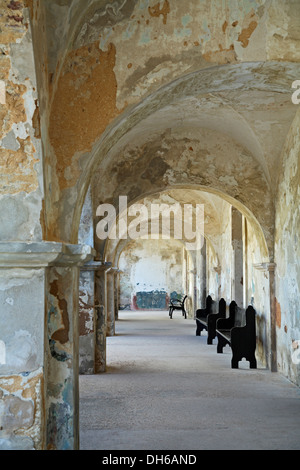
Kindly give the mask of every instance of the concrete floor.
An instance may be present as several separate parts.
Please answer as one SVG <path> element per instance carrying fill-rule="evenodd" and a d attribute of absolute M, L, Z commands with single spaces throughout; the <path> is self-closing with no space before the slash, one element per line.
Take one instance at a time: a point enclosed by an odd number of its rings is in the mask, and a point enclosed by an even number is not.
<path fill-rule="evenodd" d="M 178 311 L 170 321 L 167 312 L 130 312 L 120 311 L 120 319 L 116 324 L 116 336 L 107 338 L 107 373 L 93 376 L 80 376 L 80 446 L 82 450 L 245 450 L 300 450 L 300 390 L 278 374 L 269 372 L 258 365 L 257 371 L 249 369 L 248 363 L 243 361 L 237 371 L 230 368 L 231 350 L 227 345 L 222 356 L 216 352 L 216 345 L 206 345 L 206 336 L 195 337 L 195 320 L 184 320 Z"/>

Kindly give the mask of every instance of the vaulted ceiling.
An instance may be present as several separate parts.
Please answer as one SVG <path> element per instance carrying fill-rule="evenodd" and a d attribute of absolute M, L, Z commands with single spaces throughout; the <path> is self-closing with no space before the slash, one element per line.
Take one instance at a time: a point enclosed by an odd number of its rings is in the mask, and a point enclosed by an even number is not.
<path fill-rule="evenodd" d="M 153 194 L 174 189 L 202 190 L 222 197 L 241 211 L 260 227 L 270 252 L 273 244 L 274 205 L 281 153 L 296 111 L 291 99 L 291 84 L 297 78 L 300 55 L 300 3 L 295 1 L 245 0 L 208 1 L 144 0 L 85 1 L 81 0 L 41 0 L 32 10 L 36 54 L 43 66 L 38 70 L 46 163 L 45 181 L 47 195 L 45 203 L 48 214 L 47 237 L 75 241 L 82 207 L 87 189 L 91 184 L 94 206 L 104 202 L 116 203 L 119 195 L 126 194 L 131 202 Z"/>

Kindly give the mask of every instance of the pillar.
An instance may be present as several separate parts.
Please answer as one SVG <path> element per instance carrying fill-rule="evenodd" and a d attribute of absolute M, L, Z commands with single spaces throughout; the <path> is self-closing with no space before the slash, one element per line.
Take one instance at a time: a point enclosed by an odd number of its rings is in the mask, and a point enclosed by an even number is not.
<path fill-rule="evenodd" d="M 95 339 L 94 290 L 94 271 L 83 267 L 80 269 L 79 284 L 79 374 L 94 374 Z"/>
<path fill-rule="evenodd" d="M 268 263 L 267 267 L 269 275 L 269 281 L 270 303 L 270 356 L 271 354 L 270 361 L 270 366 L 272 372 L 277 372 L 277 346 L 276 323 L 276 313 L 275 290 L 275 270 L 276 266 L 275 263 Z"/>
<path fill-rule="evenodd" d="M 46 349 L 45 379 L 47 384 L 46 407 L 47 418 L 46 445 L 46 450 L 71 450 L 79 448 L 79 417 L 78 413 L 79 405 L 78 374 L 79 376 L 78 359 L 79 346 L 78 341 L 78 288 L 79 274 L 78 269 L 67 266 L 54 266 L 46 270 L 46 286 L 48 291 L 46 301 L 47 314 Z"/>
<path fill-rule="evenodd" d="M 197 308 L 205 308 L 206 303 L 207 291 L 207 278 L 206 269 L 207 271 L 206 264 L 206 240 L 204 237 L 203 242 L 203 243 L 199 252 L 199 259 L 197 264 L 199 267 L 199 301 L 198 299 L 199 304 L 198 304 Z"/>
<path fill-rule="evenodd" d="M 116 267 L 111 267 L 107 272 L 107 276 L 106 280 L 107 286 L 107 325 L 106 332 L 107 336 L 115 336 L 115 275 L 119 269 Z"/>
<path fill-rule="evenodd" d="M 246 217 L 244 217 L 243 220 L 243 261 L 244 259 L 243 266 L 243 291 L 244 307 L 246 308 L 250 302 L 249 303 L 248 294 L 249 272 L 248 250 L 248 223 Z"/>
<path fill-rule="evenodd" d="M 102 262 L 91 261 L 80 268 L 79 287 L 79 374 L 95 374 L 96 339 L 96 324 L 95 301 L 95 272 L 103 266 Z"/>
<path fill-rule="evenodd" d="M 70 449 L 74 450 L 79 448 L 78 425 L 78 290 L 79 266 L 93 256 L 92 249 L 84 246 L 47 242 L 1 242 L 0 247 L 0 302 L 4 307 L 2 311 L 0 339 L 5 346 L 5 362 L 0 364 L 0 377 L 1 415 L 0 448 L 21 450 Z"/>
<path fill-rule="evenodd" d="M 183 246 L 182 251 L 182 293 L 184 294 L 188 294 L 188 267 L 187 262 L 188 264 L 187 257 L 187 252 L 185 248 Z"/>
<path fill-rule="evenodd" d="M 114 290 L 114 303 L 115 317 L 115 321 L 119 320 L 118 319 L 119 310 L 119 306 L 120 300 L 119 302 L 120 284 L 120 274 L 123 272 L 119 269 L 115 271 Z"/>
<path fill-rule="evenodd" d="M 239 307 L 243 307 L 243 218 L 241 213 L 236 209 L 232 206 L 232 272 L 231 295 L 231 299 L 235 300 Z"/>
<path fill-rule="evenodd" d="M 269 329 L 267 338 L 269 343 L 265 345 L 267 358 L 269 367 L 272 372 L 277 372 L 277 347 L 276 324 L 276 316 L 275 293 L 275 272 L 276 264 L 271 262 L 272 263 L 266 263 L 254 264 L 253 267 L 258 270 L 264 272 L 268 279 L 269 291 L 270 312 L 269 325 Z"/>
<path fill-rule="evenodd" d="M 111 267 L 111 263 L 102 262 L 99 266 L 95 273 L 95 373 L 100 373 L 105 372 L 106 368 L 106 338 L 107 316 L 107 290 L 106 271 Z"/>

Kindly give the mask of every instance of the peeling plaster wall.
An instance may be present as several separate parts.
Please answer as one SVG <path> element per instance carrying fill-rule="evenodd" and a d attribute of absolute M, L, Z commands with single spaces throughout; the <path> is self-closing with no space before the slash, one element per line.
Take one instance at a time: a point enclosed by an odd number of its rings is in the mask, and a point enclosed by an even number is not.
<path fill-rule="evenodd" d="M 123 307 L 129 306 L 133 309 L 139 308 L 144 309 L 143 305 L 149 305 L 149 309 L 167 309 L 169 295 L 173 292 L 182 293 L 183 276 L 182 273 L 182 244 L 169 240 L 136 240 L 129 243 L 122 253 L 120 258 L 119 267 L 123 272 L 120 278 L 120 305 Z M 161 296 L 155 294 L 155 292 L 163 292 L 168 294 L 163 296 L 168 301 L 163 305 Z M 141 300 L 136 299 L 137 293 L 141 293 Z M 157 302 L 154 300 L 157 296 Z"/>
<path fill-rule="evenodd" d="M 78 237 L 78 242 L 81 244 L 90 245 L 92 248 L 94 245 L 94 217 L 92 200 L 91 195 L 91 190 L 89 189 L 86 196 L 85 202 L 83 206 L 82 211 L 80 222 Z"/>
<path fill-rule="evenodd" d="M 62 449 L 78 448 L 78 277 L 79 265 L 91 260 L 93 254 L 90 247 L 75 246 L 41 242 L 0 242 L 0 273 L 0 341 L 5 353 L 0 355 L 0 449 L 27 449 L 40 450 L 57 448 Z"/>
<path fill-rule="evenodd" d="M 4 364 L 0 364 L 0 449 L 41 449 L 44 442 L 43 430 L 44 362 L 44 299 L 45 291 L 43 270 L 7 269 L 0 269 L 0 300 L 1 320 L 0 338 L 5 344 L 6 355 Z M 30 313 L 23 305 L 31 305 Z"/>
<path fill-rule="evenodd" d="M 40 241 L 42 237 L 42 228 L 40 219 L 42 207 L 43 189 L 43 176 L 39 118 L 39 106 L 33 53 L 32 34 L 28 10 L 25 6 L 25 2 L 7 2 L 1 2 L 0 11 L 0 80 L 4 85 L 4 102 L 0 106 L 0 172 L 1 176 L 0 191 L 0 240 L 33 240 Z"/>
<path fill-rule="evenodd" d="M 46 363 L 45 376 L 47 383 L 47 393 L 45 406 L 46 416 L 46 440 L 45 449 L 50 450 L 71 450 L 78 449 L 79 443 L 79 397 L 78 393 L 79 361 L 78 289 L 79 283 L 79 269 L 67 267 L 52 267 L 47 269 L 46 275 L 47 289 L 46 295 L 47 321 L 47 334 L 45 348 Z"/>
<path fill-rule="evenodd" d="M 44 26 L 48 53 L 44 84 L 47 106 L 42 109 L 42 120 L 49 132 L 43 139 L 48 167 L 46 175 L 47 238 L 70 240 L 71 235 L 64 227 L 64 222 L 68 219 L 76 200 L 75 193 L 81 191 L 81 187 L 74 190 L 79 176 L 88 168 L 91 150 L 120 115 L 163 86 L 186 74 L 215 65 L 235 64 L 252 61 L 287 60 L 298 61 L 298 7 L 296 2 L 277 1 L 275 8 L 269 0 L 233 0 L 206 2 L 193 1 L 185 2 L 148 0 L 144 1 L 118 0 L 112 3 L 91 1 L 87 4 L 81 0 L 49 1 L 41 0 L 39 9 L 44 11 Z M 61 197 L 65 199 L 64 208 L 56 203 Z M 39 59 L 44 60 L 43 51 L 39 50 Z M 74 105 L 78 112 L 73 113 Z M 99 93 L 100 87 L 105 93 Z M 74 220 L 75 227 L 78 221 Z"/>
<path fill-rule="evenodd" d="M 249 222 L 244 221 L 244 231 L 243 235 L 244 241 L 244 302 L 245 307 L 252 304 L 256 311 L 257 343 L 257 356 L 264 365 L 270 366 L 270 330 L 271 326 L 270 321 L 270 296 L 269 273 L 261 265 L 262 258 L 255 232 Z"/>
<path fill-rule="evenodd" d="M 232 221 L 232 238 L 231 242 L 232 252 L 232 268 L 233 272 L 231 278 L 231 282 L 232 296 L 236 301 L 238 305 L 242 306 L 244 305 L 243 290 L 244 279 L 243 278 L 243 267 L 244 263 L 243 254 L 243 217 L 241 213 L 232 207 L 232 211 L 231 215 Z"/>
<path fill-rule="evenodd" d="M 94 284 L 95 280 L 93 271 L 81 271 L 79 279 L 79 374 L 94 374 L 95 349 L 95 303 Z"/>
<path fill-rule="evenodd" d="M 207 261 L 206 265 L 207 287 L 207 295 L 211 295 L 212 299 L 218 299 L 220 292 L 220 274 L 221 272 L 219 268 L 220 267 L 218 258 L 215 251 L 210 243 L 207 244 L 206 257 Z"/>
<path fill-rule="evenodd" d="M 285 136 L 297 109 L 290 102 L 289 87 L 299 62 L 300 6 L 298 1 L 276 0 L 224 0 L 179 2 L 174 0 L 117 0 L 113 2 L 77 0 L 8 0 L 0 3 L 0 161 L 1 183 L 0 206 L 0 241 L 77 240 L 77 226 L 91 171 L 98 186 L 92 202 L 116 202 L 118 194 L 128 194 L 130 200 L 171 187 L 192 185 L 220 191 L 251 211 L 262 226 L 271 258 L 273 254 L 274 196 L 278 174 L 279 181 L 276 209 L 276 234 L 275 242 L 278 369 L 299 386 L 299 366 L 291 362 L 292 341 L 299 339 L 299 228 L 299 111 L 292 126 L 282 154 L 281 167 L 277 167 Z M 29 449 L 77 447 L 77 341 L 78 273 L 60 267 L 49 269 L 46 280 L 40 269 L 2 269 L 0 282 L 1 340 L 5 342 L 7 363 L 0 365 L 0 448 Z M 252 302 L 258 313 L 259 331 L 258 353 L 268 361 L 270 328 L 269 282 L 267 273 L 254 267 L 268 258 L 261 259 L 262 237 L 256 227 L 247 227 L 247 278 L 244 289 L 248 304 Z M 228 298 L 229 282 L 225 272 L 230 252 L 220 257 L 220 250 L 228 246 L 230 229 L 227 225 L 215 252 L 208 243 L 207 265 L 210 269 L 208 293 Z M 191 293 L 192 283 L 185 277 L 180 283 Z M 191 267 L 185 258 L 182 264 L 184 274 Z M 46 377 L 48 396 L 44 404 L 44 381 Z M 48 319 L 45 335 L 45 294 Z"/>
<path fill-rule="evenodd" d="M 232 239 L 231 232 L 232 228 L 231 205 L 224 205 L 222 215 L 222 232 L 220 235 L 220 241 L 219 256 L 221 268 L 220 281 L 221 290 L 220 291 L 220 298 L 224 298 L 227 304 L 231 303 L 232 297 L 231 283 L 232 281 L 232 245 L 231 243 Z"/>
<path fill-rule="evenodd" d="M 276 325 L 277 329 L 278 367 L 281 372 L 296 384 L 300 385 L 299 364 L 293 362 L 292 357 L 293 352 L 292 341 L 300 339 L 300 242 L 299 238 L 300 230 L 300 111 L 298 110 L 297 115 L 290 130 L 283 153 L 282 162 L 282 169 L 280 173 L 277 201 L 275 250 L 276 274 Z"/>
<path fill-rule="evenodd" d="M 87 265 L 86 269 L 80 270 L 79 283 L 79 374 L 94 374 L 95 347 L 95 274 L 93 270 L 89 270 Z M 83 206 L 80 223 L 78 238 L 79 243 L 94 246 L 94 240 L 93 209 L 92 205 L 91 194 L 92 192 L 88 191 L 85 202 Z"/>

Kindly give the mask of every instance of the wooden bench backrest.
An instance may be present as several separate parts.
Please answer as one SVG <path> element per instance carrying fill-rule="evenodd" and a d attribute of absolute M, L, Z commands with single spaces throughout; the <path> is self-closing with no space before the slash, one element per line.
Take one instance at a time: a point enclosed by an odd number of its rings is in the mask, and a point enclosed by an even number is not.
<path fill-rule="evenodd" d="M 218 302 L 214 300 L 212 300 L 211 304 L 210 313 L 216 314 L 218 311 Z"/>
<path fill-rule="evenodd" d="M 228 323 L 228 327 L 230 328 L 234 327 L 235 323 L 235 317 L 237 306 L 236 302 L 232 300 L 229 306 L 229 319 L 226 321 L 230 322 Z"/>
<path fill-rule="evenodd" d="M 256 334 L 256 312 L 254 308 L 250 305 L 249 305 L 246 311 L 246 320 L 247 328 L 252 329 L 255 334 Z"/>
<path fill-rule="evenodd" d="M 224 298 L 221 298 L 219 302 L 219 311 L 218 313 L 222 315 L 225 319 L 226 315 L 226 302 Z"/>
<path fill-rule="evenodd" d="M 235 318 L 234 325 L 237 327 L 242 327 L 246 325 L 246 310 L 237 306 L 236 305 L 235 314 Z"/>
<path fill-rule="evenodd" d="M 244 327 L 246 326 L 248 330 L 251 330 L 252 337 L 255 337 L 256 331 L 256 321 L 255 317 L 256 313 L 252 306 L 248 306 L 246 310 L 237 306 L 236 302 L 232 301 L 229 306 L 229 317 L 225 319 L 217 319 L 217 328 L 221 330 L 223 329 L 228 330 L 234 327 Z"/>
<path fill-rule="evenodd" d="M 247 326 L 249 328 L 256 329 L 255 315 L 256 313 L 254 309 L 250 304 L 247 308 L 248 309 L 241 308 L 237 306 L 235 308 L 235 317 L 234 326 L 241 327 Z"/>
<path fill-rule="evenodd" d="M 213 300 L 211 296 L 209 296 L 211 295 L 207 296 L 206 301 L 206 308 L 205 306 L 206 310 L 208 310 L 210 313 L 212 306 Z"/>
<path fill-rule="evenodd" d="M 214 314 L 221 313 L 225 318 L 226 310 L 226 300 L 225 302 L 224 298 L 221 298 L 219 302 L 213 300 L 211 296 L 208 296 L 206 300 L 206 308 L 209 312 Z"/>
<path fill-rule="evenodd" d="M 211 313 L 218 314 L 216 313 L 220 313 L 224 315 L 225 317 L 226 307 L 226 300 L 225 302 L 224 298 L 221 298 L 219 302 L 212 300 L 211 311 Z"/>

